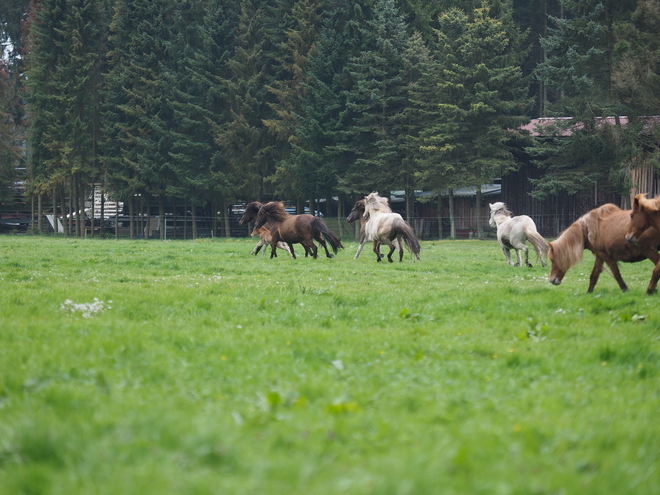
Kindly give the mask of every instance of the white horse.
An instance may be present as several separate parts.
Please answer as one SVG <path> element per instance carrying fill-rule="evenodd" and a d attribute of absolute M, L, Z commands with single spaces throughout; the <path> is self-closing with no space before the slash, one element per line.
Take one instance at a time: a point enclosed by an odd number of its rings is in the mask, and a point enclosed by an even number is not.
<path fill-rule="evenodd" d="M 520 250 L 524 252 L 526 266 L 532 267 L 528 260 L 528 248 L 524 241 L 530 240 L 543 267 L 547 265 L 546 259 L 549 249 L 549 245 L 542 236 L 538 233 L 534 222 L 530 217 L 525 215 L 515 216 L 509 211 L 504 202 L 498 202 L 491 204 L 489 202 L 490 212 L 490 216 L 489 225 L 492 227 L 497 226 L 497 237 L 503 252 L 509 264 L 513 266 L 522 266 Z M 512 262 L 510 252 L 511 249 L 515 249 L 517 257 L 517 263 Z"/>
<path fill-rule="evenodd" d="M 362 251 L 364 246 L 367 241 L 365 231 L 365 224 L 368 222 L 364 216 L 365 212 L 365 200 L 360 198 L 356 203 L 346 219 L 349 223 L 353 223 L 358 219 L 360 222 L 360 237 L 359 246 L 354 259 L 358 259 L 358 258 Z M 391 212 L 387 198 L 379 197 L 383 205 L 380 211 L 387 212 Z M 398 242 L 395 238 L 392 242 L 398 250 Z M 381 258 L 385 255 L 380 254 L 380 249 L 378 254 Z"/>
<path fill-rule="evenodd" d="M 398 240 L 399 262 L 403 260 L 403 242 L 419 261 L 420 244 L 411 226 L 397 213 L 392 213 L 386 201 L 374 192 L 365 197 L 365 208 L 364 217 L 367 221 L 364 225 L 365 241 L 373 241 L 373 250 L 377 257 L 377 261 L 381 262 L 380 245 L 384 244 L 391 248 L 387 256 L 389 262 L 393 262 L 391 255 L 397 248 L 393 241 Z"/>

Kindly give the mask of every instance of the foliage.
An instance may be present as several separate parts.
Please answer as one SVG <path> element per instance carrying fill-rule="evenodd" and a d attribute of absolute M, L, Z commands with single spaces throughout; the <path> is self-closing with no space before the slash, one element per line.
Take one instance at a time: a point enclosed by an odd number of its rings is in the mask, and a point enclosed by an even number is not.
<path fill-rule="evenodd" d="M 612 278 L 603 276 L 593 295 L 585 294 L 592 257 L 570 271 L 559 288 L 547 283 L 547 269 L 508 267 L 496 241 L 424 242 L 421 262 L 382 264 L 367 255 L 353 261 L 354 243 L 332 260 L 250 257 L 254 240 L 146 242 L 0 237 L 0 363 L 0 493 L 86 493 L 109 494 L 214 493 L 313 494 L 434 493 L 438 488 L 451 493 L 656 493 L 660 429 L 657 422 L 660 349 L 657 297 L 643 295 L 653 266 L 647 262 L 621 265 L 631 289 L 623 295 Z"/>

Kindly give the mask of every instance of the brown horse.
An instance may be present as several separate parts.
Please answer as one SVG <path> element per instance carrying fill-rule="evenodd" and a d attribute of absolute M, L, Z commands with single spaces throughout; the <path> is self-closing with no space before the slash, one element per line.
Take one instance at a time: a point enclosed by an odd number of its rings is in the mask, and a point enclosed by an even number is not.
<path fill-rule="evenodd" d="M 349 224 L 359 220 L 361 225 L 360 232 L 360 243 L 354 259 L 357 259 L 361 253 L 366 242 L 365 225 L 367 221 L 364 216 L 365 210 L 365 199 L 361 199 L 356 202 L 346 219 Z M 389 209 L 387 198 L 382 198 L 385 207 L 386 205 Z M 380 254 L 380 242 L 378 245 L 378 254 L 381 259 L 384 255 Z M 398 242 L 395 238 L 392 242 L 398 247 Z"/>
<path fill-rule="evenodd" d="M 251 233 L 251 237 L 259 237 L 260 241 L 250 254 L 257 255 L 262 246 L 270 244 L 272 237 L 270 231 L 266 227 L 262 227 L 259 229 L 253 228 L 253 231 Z M 285 243 L 280 241 L 277 246 L 277 247 L 286 251 L 292 256 L 291 248 Z"/>
<path fill-rule="evenodd" d="M 270 226 L 267 224 L 259 229 L 254 228 L 250 236 L 259 236 L 261 239 L 250 254 L 257 255 L 263 246 L 271 243 L 271 239 Z M 257 202 L 252 202 L 247 205 L 244 213 L 239 221 L 239 225 L 243 226 L 251 222 L 256 222 L 258 213 L 263 203 Z M 278 242 L 277 247 L 286 251 L 293 257 L 293 247 L 288 245 L 284 242 Z"/>
<path fill-rule="evenodd" d="M 310 214 L 290 215 L 285 209 L 282 202 L 270 202 L 263 205 L 259 211 L 255 228 L 259 228 L 268 223 L 271 227 L 271 258 L 276 257 L 276 243 L 283 240 L 290 246 L 294 243 L 300 243 L 311 251 L 313 258 L 317 258 L 318 249 L 313 240 L 317 240 L 323 247 L 328 258 L 334 257 L 328 250 L 326 242 L 330 243 L 335 255 L 343 246 L 339 238 L 325 225 L 321 219 Z M 295 258 L 293 251 L 291 255 Z"/>
<path fill-rule="evenodd" d="M 629 262 L 637 262 L 648 258 L 655 264 L 659 262 L 658 248 L 660 244 L 660 232 L 654 229 L 650 229 L 637 239 L 637 245 L 627 242 L 625 237 L 630 221 L 630 210 L 623 211 L 613 204 L 606 204 L 583 215 L 569 227 L 554 241 L 550 242 L 548 257 L 552 264 L 549 280 L 555 285 L 559 285 L 568 270 L 582 259 L 584 249 L 590 250 L 596 259 L 591 273 L 588 293 L 593 291 L 605 263 L 609 266 L 622 291 L 626 291 L 627 287 L 621 276 L 618 266 L 618 261 Z M 655 291 L 656 282 L 652 279 L 647 290 L 649 294 Z"/>
<path fill-rule="evenodd" d="M 652 199 L 647 199 L 645 194 L 638 194 L 634 199 L 632 211 L 630 215 L 631 220 L 629 228 L 626 234 L 626 239 L 633 244 L 637 245 L 645 232 L 652 228 L 660 232 L 660 197 Z M 660 262 L 658 262 L 652 272 L 651 285 L 655 288 L 657 282 L 660 277 Z"/>

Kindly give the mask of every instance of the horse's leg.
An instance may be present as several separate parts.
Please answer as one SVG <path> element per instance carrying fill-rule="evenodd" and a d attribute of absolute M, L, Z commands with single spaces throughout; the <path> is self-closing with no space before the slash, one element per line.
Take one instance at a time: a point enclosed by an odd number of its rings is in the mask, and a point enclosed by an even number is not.
<path fill-rule="evenodd" d="M 313 258 L 313 259 L 317 259 L 318 254 L 318 249 L 317 247 L 311 239 L 309 239 L 302 242 L 302 243 L 309 251 L 309 252 Z"/>
<path fill-rule="evenodd" d="M 374 239 L 373 242 L 373 251 L 376 255 L 377 257 L 377 261 L 380 262 L 381 260 L 380 246 L 380 242 Z"/>
<path fill-rule="evenodd" d="M 263 240 L 260 240 L 251 253 L 251 255 L 257 255 L 265 243 Z"/>
<path fill-rule="evenodd" d="M 650 282 L 646 292 L 648 296 L 649 295 L 653 294 L 658 291 L 657 290 L 657 284 L 658 280 L 660 277 L 660 260 L 656 265 L 652 273 L 651 281 Z"/>
<path fill-rule="evenodd" d="M 623 280 L 619 270 L 618 264 L 616 260 L 610 259 L 605 261 L 612 271 L 613 276 L 618 283 L 622 291 L 624 292 L 628 290 L 627 286 Z"/>
<path fill-rule="evenodd" d="M 392 241 L 393 245 L 398 248 L 399 254 L 399 262 L 402 262 L 404 254 L 403 244 L 403 240 L 400 236 L 398 237 Z"/>
<path fill-rule="evenodd" d="M 359 245 L 358 249 L 355 256 L 354 257 L 355 260 L 357 260 L 359 256 L 362 251 L 366 241 L 361 241 Z"/>
<path fill-rule="evenodd" d="M 276 251 L 280 238 L 279 233 L 277 229 L 274 230 L 276 231 L 271 233 L 271 255 L 270 257 L 271 259 L 278 256 Z M 295 256 L 291 252 L 293 258 L 295 258 Z"/>
<path fill-rule="evenodd" d="M 521 249 L 524 253 L 524 258 L 525 264 L 526 266 L 531 268 L 533 266 L 529 263 L 528 259 L 529 255 L 529 251 L 527 246 L 523 244 Z M 517 251 L 518 258 L 518 262 L 521 263 L 520 255 L 520 251 Z M 522 264 L 519 265 L 522 266 Z"/>
<path fill-rule="evenodd" d="M 392 255 L 396 249 L 396 248 L 393 244 L 389 239 L 385 239 L 384 242 L 389 248 L 390 250 L 388 254 L 387 253 L 388 262 L 392 263 L 393 262 Z"/>
<path fill-rule="evenodd" d="M 511 260 L 510 249 L 503 246 L 502 245 L 502 250 L 509 265 L 514 266 L 519 266 L 519 264 L 517 265 Z"/>
<path fill-rule="evenodd" d="M 284 250 L 291 255 L 292 255 L 292 246 L 282 241 L 279 241 L 278 243 L 278 247 L 283 250 Z"/>
<path fill-rule="evenodd" d="M 330 253 L 327 247 L 327 244 L 323 236 L 320 232 L 317 232 L 314 237 L 321 245 L 324 249 L 328 258 L 332 258 L 335 256 L 331 253 Z"/>

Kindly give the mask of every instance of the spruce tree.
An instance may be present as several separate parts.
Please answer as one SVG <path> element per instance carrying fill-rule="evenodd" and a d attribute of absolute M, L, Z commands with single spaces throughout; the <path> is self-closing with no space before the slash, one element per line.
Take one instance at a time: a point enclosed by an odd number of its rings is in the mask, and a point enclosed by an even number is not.
<path fill-rule="evenodd" d="M 458 9 L 450 9 L 439 18 L 437 59 L 439 63 L 437 91 L 435 97 L 438 110 L 438 121 L 424 133 L 426 150 L 436 154 L 437 161 L 443 163 L 443 167 L 453 169 L 452 185 L 471 185 L 477 189 L 477 212 L 481 211 L 480 187 L 518 165 L 506 141 L 525 120 L 532 101 L 527 96 L 529 80 L 523 77 L 520 65 L 526 52 L 520 45 L 523 37 L 514 24 L 508 6 L 486 0 L 469 15 Z M 433 167 L 433 161 L 428 161 L 427 166 Z M 478 218 L 478 228 L 483 226 Z"/>
<path fill-rule="evenodd" d="M 403 189 L 406 185 L 400 174 L 403 156 L 398 137 L 407 132 L 403 120 L 395 118 L 408 106 L 408 86 L 404 76 L 405 66 L 404 55 L 410 43 L 407 27 L 403 17 L 392 0 L 379 0 L 375 5 L 373 18 L 363 28 L 363 39 L 367 41 L 361 53 L 350 61 L 349 68 L 353 86 L 346 92 L 347 106 L 353 116 L 353 120 L 346 129 L 350 142 L 357 156 L 349 171 L 339 180 L 343 188 L 355 192 L 367 193 L 373 190 L 388 191 L 394 188 Z"/>

